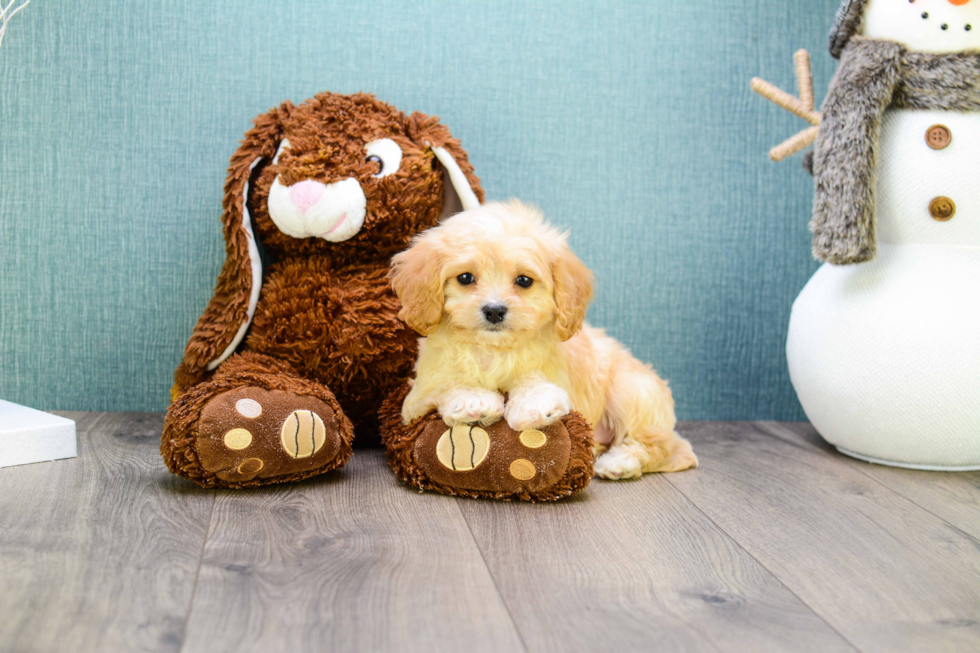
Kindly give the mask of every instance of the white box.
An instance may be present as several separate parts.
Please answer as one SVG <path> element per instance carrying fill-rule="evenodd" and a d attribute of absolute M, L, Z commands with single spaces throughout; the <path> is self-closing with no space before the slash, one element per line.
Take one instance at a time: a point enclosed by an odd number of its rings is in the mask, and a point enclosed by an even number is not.
<path fill-rule="evenodd" d="M 77 457 L 76 425 L 74 421 L 2 400 L 0 400 L 0 468 L 31 463 Z"/>

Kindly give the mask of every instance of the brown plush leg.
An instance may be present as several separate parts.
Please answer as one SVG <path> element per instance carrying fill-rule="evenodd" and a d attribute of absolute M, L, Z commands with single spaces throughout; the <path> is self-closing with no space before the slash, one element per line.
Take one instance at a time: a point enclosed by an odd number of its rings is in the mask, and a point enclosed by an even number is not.
<path fill-rule="evenodd" d="M 401 480 L 419 489 L 459 496 L 538 502 L 558 500 L 575 494 L 587 486 L 593 474 L 592 433 L 581 415 L 573 413 L 545 429 L 515 432 L 502 420 L 486 427 L 474 425 L 449 428 L 434 410 L 409 426 L 402 423 L 401 406 L 408 391 L 407 385 L 394 392 L 381 409 L 381 435 L 387 450 L 389 465 Z"/>
<path fill-rule="evenodd" d="M 287 364 L 251 352 L 230 357 L 210 379 L 191 388 L 176 399 L 168 411 L 161 443 L 161 453 L 171 471 L 204 487 L 244 488 L 299 480 L 341 467 L 350 459 L 353 429 L 330 389 L 316 382 L 299 377 Z"/>

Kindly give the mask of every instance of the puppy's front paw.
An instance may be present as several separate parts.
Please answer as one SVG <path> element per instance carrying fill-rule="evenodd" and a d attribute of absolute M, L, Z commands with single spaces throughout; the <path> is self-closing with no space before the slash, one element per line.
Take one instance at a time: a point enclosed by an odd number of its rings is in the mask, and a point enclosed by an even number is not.
<path fill-rule="evenodd" d="M 639 478 L 642 474 L 642 462 L 625 447 L 614 447 L 597 458 L 594 464 L 594 472 L 597 477 L 609 480 L 621 480 Z"/>
<path fill-rule="evenodd" d="M 510 428 L 516 431 L 522 431 L 541 428 L 549 425 L 561 419 L 570 412 L 570 400 L 568 392 L 550 382 L 513 392 L 507 404 L 504 414 Z"/>
<path fill-rule="evenodd" d="M 504 413 L 504 400 L 501 393 L 479 388 L 457 390 L 447 394 L 439 408 L 439 413 L 448 426 L 478 423 L 485 426 L 500 420 Z"/>

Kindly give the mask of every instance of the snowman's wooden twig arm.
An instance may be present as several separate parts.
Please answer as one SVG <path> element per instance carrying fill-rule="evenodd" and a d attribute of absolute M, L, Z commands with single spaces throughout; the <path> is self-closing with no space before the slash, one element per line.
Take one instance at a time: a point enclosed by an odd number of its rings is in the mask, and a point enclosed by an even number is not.
<path fill-rule="evenodd" d="M 766 81 L 759 78 L 753 78 L 750 83 L 751 89 L 772 102 L 808 122 L 814 126 L 801 132 L 770 151 L 770 157 L 778 162 L 796 153 L 812 144 L 816 138 L 822 118 L 821 112 L 815 112 L 812 76 L 809 53 L 805 50 L 798 50 L 795 55 L 797 81 L 800 97 L 795 97 Z"/>
<path fill-rule="evenodd" d="M 789 94 L 768 82 L 759 78 L 753 78 L 750 83 L 751 89 L 772 102 L 816 126 L 820 124 L 820 114 L 809 107 L 801 100 Z"/>
<path fill-rule="evenodd" d="M 819 127 L 815 126 L 807 129 L 786 140 L 781 144 L 773 148 L 770 152 L 770 157 L 776 161 L 780 161 L 804 149 L 814 143 L 819 133 Z"/>
<path fill-rule="evenodd" d="M 811 63 L 809 53 L 804 49 L 800 49 L 794 55 L 794 60 L 796 64 L 796 73 L 800 100 L 811 113 L 814 109 L 814 99 L 812 75 Z"/>

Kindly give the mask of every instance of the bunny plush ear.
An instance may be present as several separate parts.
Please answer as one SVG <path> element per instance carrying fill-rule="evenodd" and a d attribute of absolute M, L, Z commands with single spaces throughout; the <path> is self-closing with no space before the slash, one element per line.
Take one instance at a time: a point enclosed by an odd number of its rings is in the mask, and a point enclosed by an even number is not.
<path fill-rule="evenodd" d="M 272 161 L 282 137 L 282 125 L 293 106 L 287 102 L 255 119 L 254 124 L 231 159 L 224 191 L 222 220 L 226 247 L 226 259 L 216 285 L 213 298 L 199 320 L 185 349 L 183 360 L 175 374 L 175 394 L 199 382 L 233 353 L 244 337 L 255 311 L 262 282 L 262 265 L 247 205 L 249 181 L 257 165 Z"/>
<path fill-rule="evenodd" d="M 462 211 L 478 207 L 485 200 L 485 194 L 465 151 L 458 140 L 452 137 L 448 129 L 440 123 L 438 118 L 416 112 L 407 118 L 406 132 L 415 143 L 430 149 L 442 167 L 444 182 L 444 195 L 441 219 Z"/>

